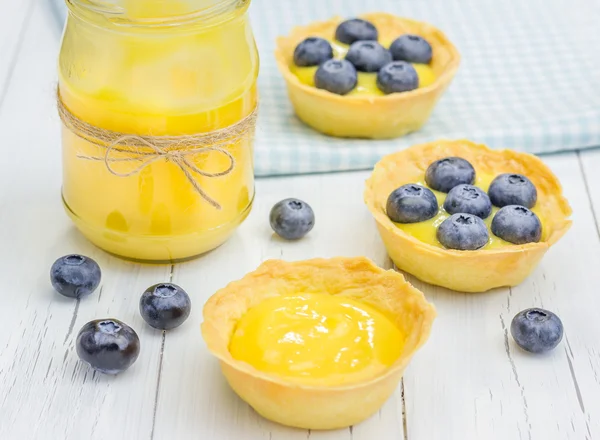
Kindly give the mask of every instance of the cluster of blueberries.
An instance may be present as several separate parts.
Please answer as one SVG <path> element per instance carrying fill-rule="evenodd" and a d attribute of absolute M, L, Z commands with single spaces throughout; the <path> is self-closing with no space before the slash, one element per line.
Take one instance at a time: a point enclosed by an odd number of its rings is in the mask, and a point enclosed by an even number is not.
<path fill-rule="evenodd" d="M 333 48 L 327 40 L 317 37 L 310 37 L 301 42 L 294 51 L 294 63 L 300 67 L 318 66 L 314 79 L 316 87 L 340 95 L 345 95 L 354 89 L 358 82 L 358 72 L 377 73 L 377 87 L 386 94 L 410 91 L 419 87 L 419 80 L 417 72 L 411 63 L 429 64 L 432 57 L 432 49 L 430 44 L 420 36 L 409 34 L 402 35 L 393 42 L 388 50 L 377 42 L 379 36 L 377 28 L 371 23 L 362 19 L 351 19 L 343 22 L 337 27 L 335 35 L 336 40 L 350 46 L 345 59 L 334 59 Z"/>
<path fill-rule="evenodd" d="M 140 340 L 135 330 L 128 325 L 116 319 L 110 318 L 90 321 L 82 327 L 78 334 L 76 342 L 76 350 L 79 357 L 97 371 L 107 374 L 117 374 L 126 370 L 137 360 L 140 352 Z M 189 317 L 191 310 L 191 300 L 187 293 L 177 285 L 170 283 L 161 283 L 149 287 L 142 295 L 139 302 L 139 309 L 142 317 L 151 326 L 160 330 L 168 330 L 178 327 Z M 66 297 L 78 299 L 91 295 L 99 286 L 101 279 L 101 270 L 97 262 L 90 258 L 80 255 L 67 255 L 56 260 L 51 269 L 51 282 L 56 291 Z"/>
<path fill-rule="evenodd" d="M 457 157 L 449 157 L 435 161 L 429 166 L 425 175 L 425 181 L 430 188 L 447 194 L 443 207 L 451 216 L 442 222 L 437 229 L 437 238 L 442 245 L 449 249 L 460 250 L 477 250 L 489 243 L 489 232 L 483 220 L 491 215 L 493 205 L 500 208 L 491 222 L 491 232 L 497 237 L 514 244 L 523 244 L 540 241 L 543 226 L 536 214 L 530 210 L 537 202 L 537 189 L 527 177 L 517 174 L 501 174 L 492 181 L 487 194 L 475 185 L 475 169 L 467 160 Z M 435 195 L 429 188 L 416 184 L 406 184 L 393 191 L 388 198 L 386 208 L 387 215 L 393 221 L 399 223 L 414 223 L 424 221 L 435 217 L 439 211 L 438 202 Z"/>

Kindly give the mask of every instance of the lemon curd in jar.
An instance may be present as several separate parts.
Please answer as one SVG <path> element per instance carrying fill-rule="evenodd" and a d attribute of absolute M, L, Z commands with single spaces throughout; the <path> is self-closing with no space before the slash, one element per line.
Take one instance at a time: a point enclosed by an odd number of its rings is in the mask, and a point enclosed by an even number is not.
<path fill-rule="evenodd" d="M 226 129 L 249 120 L 257 106 L 256 80 L 258 69 L 258 57 L 247 14 L 249 1 L 231 0 L 189 0 L 185 1 L 123 0 L 111 3 L 80 0 L 67 0 L 69 12 L 59 60 L 59 98 L 70 114 L 91 126 L 121 134 L 157 137 L 198 135 Z M 146 261 L 174 261 L 196 256 L 222 244 L 249 213 L 254 195 L 252 130 L 225 143 L 184 157 L 200 174 L 187 166 L 188 176 L 174 160 L 158 156 L 152 147 L 120 148 L 112 143 L 91 139 L 63 125 L 63 199 L 68 213 L 82 233 L 97 246 L 111 253 L 127 258 Z"/>
<path fill-rule="evenodd" d="M 249 310 L 239 321 L 232 336 L 229 348 L 231 354 L 235 359 L 246 362 L 263 372 L 281 376 L 290 381 L 307 385 L 321 385 L 336 386 L 355 382 L 379 375 L 396 361 L 402 352 L 405 340 L 401 332 L 391 320 L 381 312 L 368 305 L 347 297 L 310 293 L 299 293 L 273 297 L 266 300 Z"/>

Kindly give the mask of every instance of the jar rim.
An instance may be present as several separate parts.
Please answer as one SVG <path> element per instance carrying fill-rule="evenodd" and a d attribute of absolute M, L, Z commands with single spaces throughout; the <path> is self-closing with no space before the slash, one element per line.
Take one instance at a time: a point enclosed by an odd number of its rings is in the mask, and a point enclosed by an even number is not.
<path fill-rule="evenodd" d="M 124 8 L 108 1 L 102 0 L 65 0 L 69 9 L 74 12 L 78 10 L 87 13 L 103 16 L 127 25 L 148 27 L 157 26 L 173 26 L 200 21 L 210 21 L 223 15 L 233 10 L 249 6 L 250 0 L 221 0 L 210 6 L 178 15 L 172 15 L 161 17 L 153 17 L 147 18 L 127 16 Z"/>

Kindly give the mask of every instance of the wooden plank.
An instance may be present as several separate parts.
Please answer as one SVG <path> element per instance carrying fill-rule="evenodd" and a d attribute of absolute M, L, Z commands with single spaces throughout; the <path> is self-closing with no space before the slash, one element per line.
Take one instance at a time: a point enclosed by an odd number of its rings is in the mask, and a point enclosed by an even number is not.
<path fill-rule="evenodd" d="M 574 227 L 558 245 L 550 250 L 535 273 L 520 286 L 481 294 L 462 294 L 428 286 L 413 280 L 438 307 L 439 317 L 430 342 L 417 357 L 405 375 L 408 429 L 408 438 L 421 439 L 447 438 L 516 439 L 591 439 L 600 436 L 600 402 L 596 397 L 600 391 L 600 347 L 597 336 L 600 332 L 597 310 L 600 306 L 597 291 L 600 280 L 600 245 L 577 157 L 574 153 L 549 157 L 545 159 L 561 180 L 574 210 Z M 545 356 L 529 355 L 518 348 L 510 335 L 509 327 L 513 316 L 521 310 L 532 306 L 540 306 L 556 312 L 562 318 L 566 331 L 566 338 L 556 350 Z"/>
<path fill-rule="evenodd" d="M 600 174 L 598 171 L 600 168 L 600 149 L 584 151 L 579 153 L 579 161 L 582 172 L 584 176 L 591 209 L 592 209 L 596 223 L 598 235 L 600 236 Z"/>
<path fill-rule="evenodd" d="M 257 267 L 261 261 L 272 258 L 295 260 L 317 257 L 350 256 L 366 255 L 382 265 L 388 264 L 386 253 L 380 241 L 372 219 L 362 201 L 363 183 L 369 173 L 354 173 L 270 179 L 262 179 L 257 182 L 257 199 L 253 212 L 235 236 L 225 245 L 202 258 L 176 267 L 173 279 L 191 294 L 194 302 L 190 321 L 183 328 L 167 334 L 155 429 L 155 439 L 171 437 L 180 440 L 203 438 L 220 439 L 269 439 L 276 440 L 299 439 L 333 440 L 358 439 L 403 440 L 402 399 L 399 389 L 377 415 L 352 429 L 324 432 L 311 432 L 289 429 L 264 420 L 255 413 L 230 390 L 220 373 L 217 363 L 207 352 L 198 329 L 203 303 L 218 289 Z M 310 203 L 316 214 L 316 227 L 307 237 L 297 242 L 286 242 L 273 236 L 268 220 L 268 214 L 273 204 L 286 197 L 298 197 Z"/>
<path fill-rule="evenodd" d="M 32 9 L 34 4 L 34 0 L 26 0 L 14 2 L 7 0 L 0 5 L 2 12 L 0 15 L 0 107 L 2 106 L 8 87 L 25 34 L 29 26 Z"/>
<path fill-rule="evenodd" d="M 162 338 L 144 324 L 138 312 L 139 296 L 147 286 L 170 279 L 171 266 L 144 267 L 115 259 L 94 248 L 72 229 L 62 209 L 60 199 L 61 176 L 59 122 L 55 110 L 54 97 L 56 61 L 59 41 L 52 24 L 38 5 L 33 13 L 0 116 L 3 152 L 0 180 L 0 278 L 2 283 L 4 306 L 0 308 L 0 439 L 149 439 L 151 430 Z M 140 357 L 130 371 L 116 377 L 95 374 L 78 360 L 74 347 L 77 331 L 89 320 L 108 317 L 118 318 L 132 325 L 140 335 L 142 346 Z M 84 253 L 97 259 L 104 272 L 101 290 L 78 303 L 54 293 L 49 282 L 49 269 L 55 258 L 71 252 Z M 20 1 L 10 7 L 20 8 Z"/>

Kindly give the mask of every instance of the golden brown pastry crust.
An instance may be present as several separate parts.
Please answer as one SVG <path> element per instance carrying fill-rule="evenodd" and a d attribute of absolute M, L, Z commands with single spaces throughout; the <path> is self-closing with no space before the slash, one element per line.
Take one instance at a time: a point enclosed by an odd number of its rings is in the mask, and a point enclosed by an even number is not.
<path fill-rule="evenodd" d="M 276 260 L 266 261 L 255 271 L 221 289 L 207 301 L 203 311 L 202 334 L 209 350 L 220 360 L 223 373 L 236 393 L 264 417 L 285 425 L 310 429 L 332 429 L 350 426 L 367 418 L 378 410 L 394 391 L 406 367 L 416 350 L 427 341 L 436 312 L 432 304 L 428 303 L 422 293 L 406 281 L 402 275 L 392 270 L 382 270 L 365 257 L 351 258 L 338 257 L 330 259 L 317 259 L 295 262 Z M 271 297 L 300 292 L 347 296 L 375 307 L 386 314 L 407 337 L 404 351 L 398 360 L 383 374 L 358 383 L 335 387 L 308 385 L 287 382 L 285 378 L 259 371 L 247 363 L 234 359 L 229 352 L 229 343 L 237 322 L 250 308 Z"/>
<path fill-rule="evenodd" d="M 310 25 L 294 28 L 289 36 L 278 38 L 275 54 L 278 66 L 287 84 L 289 97 L 299 118 L 308 125 L 326 134 L 339 137 L 371 138 L 376 139 L 395 138 L 417 130 L 426 122 L 437 102 L 452 80 L 460 63 L 460 57 L 456 48 L 440 30 L 428 24 L 383 13 L 370 13 L 360 17 L 373 22 L 378 29 L 381 41 L 390 41 L 405 33 L 413 33 L 424 37 L 432 46 L 434 55 L 431 64 L 436 76 L 435 82 L 429 86 L 412 91 L 381 96 L 341 96 L 303 84 L 290 69 L 293 64 L 293 53 L 296 46 L 304 39 L 310 36 L 318 36 L 332 40 L 337 26 L 343 19 L 339 17 L 323 22 L 315 22 Z"/>
<path fill-rule="evenodd" d="M 550 246 L 557 242 L 567 231 L 572 223 L 569 219 L 572 212 L 568 202 L 562 194 L 562 188 L 557 178 L 547 166 L 536 156 L 511 150 L 494 150 L 467 140 L 438 141 L 416 146 L 386 156 L 375 166 L 372 174 L 366 182 L 364 199 L 374 218 L 389 255 L 398 268 L 407 272 L 428 283 L 463 292 L 481 292 L 504 286 L 514 286 L 520 283 L 531 273 Z M 527 176 L 536 186 L 538 193 L 537 207 L 543 219 L 543 241 L 497 249 L 471 251 L 449 250 L 424 243 L 400 229 L 386 216 L 385 207 L 389 194 L 401 185 L 423 180 L 426 169 L 433 161 L 450 156 L 458 156 L 470 161 L 478 172 L 489 174 L 518 173 Z"/>

